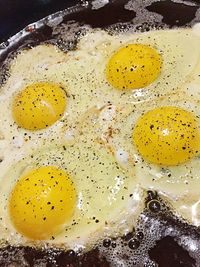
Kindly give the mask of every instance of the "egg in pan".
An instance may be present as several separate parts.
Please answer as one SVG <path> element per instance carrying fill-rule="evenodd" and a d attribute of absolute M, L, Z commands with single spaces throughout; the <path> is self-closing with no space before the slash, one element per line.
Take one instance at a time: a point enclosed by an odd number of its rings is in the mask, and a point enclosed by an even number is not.
<path fill-rule="evenodd" d="M 13 244 L 43 245 L 44 243 L 76 249 L 89 246 L 105 236 L 122 235 L 130 230 L 136 223 L 137 217 L 143 208 L 144 198 L 144 190 L 153 189 L 166 196 L 173 203 L 174 198 L 185 196 L 191 189 L 194 195 L 198 195 L 198 157 L 200 148 L 199 127 L 199 114 L 198 101 L 194 98 L 187 100 L 187 93 L 183 86 L 188 84 L 189 78 L 198 67 L 200 55 L 200 37 L 191 29 L 153 31 L 146 33 L 127 33 L 111 35 L 101 30 L 91 30 L 81 38 L 75 51 L 63 52 L 54 46 L 45 44 L 19 52 L 10 63 L 9 76 L 1 89 L 0 104 L 5 113 L 0 119 L 2 138 L 0 142 L 2 156 L 0 185 L 1 191 L 0 197 L 1 205 L 0 210 L 2 238 Z M 167 142 L 164 138 L 169 135 Z"/>

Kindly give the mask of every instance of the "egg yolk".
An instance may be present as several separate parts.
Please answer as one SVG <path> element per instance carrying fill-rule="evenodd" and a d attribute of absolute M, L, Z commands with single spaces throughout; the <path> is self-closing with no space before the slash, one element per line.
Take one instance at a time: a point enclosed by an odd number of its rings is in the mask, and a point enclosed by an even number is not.
<path fill-rule="evenodd" d="M 118 89 L 133 89 L 142 88 L 152 83 L 159 75 L 161 70 L 162 62 L 161 56 L 159 54 L 155 49 L 147 45 L 139 44 L 130 44 L 121 48 L 112 55 L 107 64 L 106 69 L 106 74 L 108 82 L 114 87 Z"/>
<path fill-rule="evenodd" d="M 66 107 L 66 95 L 63 89 L 58 85 L 45 82 L 40 82 L 29 85 L 15 96 L 12 105 L 12 111 L 13 117 L 16 123 L 23 128 L 30 130 L 36 130 L 43 129 L 51 125 L 57 121 L 63 114 Z"/>
<path fill-rule="evenodd" d="M 76 198 L 76 194 L 74 185 L 67 173 L 53 166 L 49 166 L 47 167 L 40 167 L 29 172 L 19 179 L 10 195 L 9 208 L 11 220 L 17 231 L 28 238 L 36 240 L 42 240 L 51 238 L 63 230 L 64 224 L 70 220 L 74 212 Z"/>
<path fill-rule="evenodd" d="M 146 113 L 139 118 L 133 131 L 133 141 L 143 158 L 153 163 L 160 165 L 177 165 L 185 162 L 194 157 L 199 153 L 200 149 L 200 134 L 196 119 L 193 113 L 187 111 L 181 108 L 170 106 L 156 108 Z"/>

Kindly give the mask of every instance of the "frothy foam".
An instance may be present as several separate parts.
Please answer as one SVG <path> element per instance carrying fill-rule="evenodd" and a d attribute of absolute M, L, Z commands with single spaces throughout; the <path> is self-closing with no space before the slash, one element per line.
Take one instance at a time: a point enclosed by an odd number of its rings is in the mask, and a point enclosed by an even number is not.
<path fill-rule="evenodd" d="M 96 0 L 92 1 L 92 9 L 96 9 L 95 10 L 103 7 L 109 3 L 109 0 Z"/>

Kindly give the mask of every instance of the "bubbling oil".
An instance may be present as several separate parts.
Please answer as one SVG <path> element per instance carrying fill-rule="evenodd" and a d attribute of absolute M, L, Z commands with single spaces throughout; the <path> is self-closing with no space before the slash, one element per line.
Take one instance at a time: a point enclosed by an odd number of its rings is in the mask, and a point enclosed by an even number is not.
<path fill-rule="evenodd" d="M 180 249 L 181 251 L 180 257 L 186 260 L 185 251 L 188 256 L 190 263 L 187 267 L 194 266 L 194 261 L 199 267 L 200 237 L 198 229 L 196 227 L 189 225 L 182 219 L 175 216 L 173 210 L 169 208 L 168 204 L 162 199 L 160 197 L 156 192 L 148 191 L 146 201 L 146 207 L 139 217 L 136 227 L 132 232 L 125 236 L 113 241 L 107 241 L 106 245 L 103 243 L 99 245 L 100 252 L 107 258 L 110 263 L 110 266 L 117 267 L 129 266 L 146 267 L 154 267 L 158 266 L 153 256 L 151 251 L 155 249 L 158 245 L 160 240 L 164 241 L 166 247 L 168 242 L 174 239 L 175 249 Z M 112 246 L 112 242 L 115 242 L 115 247 Z"/>

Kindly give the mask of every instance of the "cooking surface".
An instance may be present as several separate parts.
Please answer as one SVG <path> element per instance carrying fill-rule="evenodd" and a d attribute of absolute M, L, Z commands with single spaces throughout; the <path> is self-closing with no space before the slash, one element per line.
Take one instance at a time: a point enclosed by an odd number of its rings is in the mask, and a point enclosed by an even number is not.
<path fill-rule="evenodd" d="M 0 0 L 0 26 L 1 24 L 0 33 L 0 42 L 5 41 L 6 39 L 19 31 L 27 25 L 55 12 L 59 11 L 72 6 L 77 3 L 79 4 L 83 4 L 87 7 L 86 11 L 76 15 L 71 15 L 69 19 L 74 19 L 98 26 L 106 25 L 122 21 L 130 21 L 134 17 L 134 13 L 123 9 L 124 5 L 129 1 L 127 0 L 109 1 L 111 2 L 98 10 L 94 10 L 91 14 L 91 9 L 90 9 L 92 0 L 87 1 L 75 0 L 28 0 L 30 1 L 20 0 L 16 1 L 12 0 Z M 195 4 L 191 5 L 178 4 L 168 0 L 163 0 L 154 3 L 147 8 L 149 11 L 156 12 L 164 16 L 163 22 L 164 22 L 173 26 L 180 26 L 191 21 L 194 17 L 197 10 L 199 1 L 189 1 Z"/>

